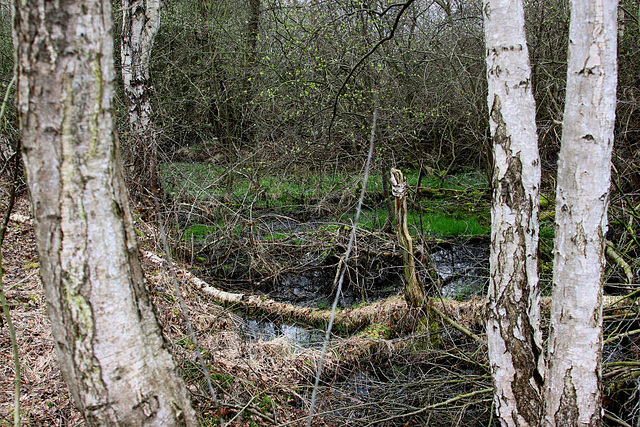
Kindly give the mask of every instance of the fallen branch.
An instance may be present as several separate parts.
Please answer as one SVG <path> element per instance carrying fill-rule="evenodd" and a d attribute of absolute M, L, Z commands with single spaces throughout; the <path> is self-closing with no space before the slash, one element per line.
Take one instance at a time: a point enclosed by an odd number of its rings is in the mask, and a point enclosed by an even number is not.
<path fill-rule="evenodd" d="M 623 259 L 621 255 L 616 252 L 614 244 L 607 239 L 605 253 L 607 258 L 612 262 L 621 267 L 625 274 L 628 284 L 632 284 L 634 281 L 634 275 L 632 269 L 627 262 Z"/>
<path fill-rule="evenodd" d="M 451 326 L 460 332 L 476 341 L 480 346 L 486 346 L 486 341 L 472 332 L 471 331 L 455 321 L 444 313 L 436 308 L 432 303 L 430 307 L 432 312 L 438 315 L 443 321 Z"/>
<path fill-rule="evenodd" d="M 603 345 L 606 345 L 616 340 L 627 337 L 633 335 L 640 334 L 640 329 L 635 329 L 637 330 L 633 330 L 629 331 L 613 336 L 610 337 L 605 340 L 604 339 Z"/>
<path fill-rule="evenodd" d="M 280 302 L 261 296 L 227 292 L 212 286 L 185 269 L 175 266 L 176 274 L 190 286 L 202 295 L 224 306 L 238 308 L 251 312 L 258 311 L 268 316 L 313 326 L 323 326 L 328 323 L 331 311 L 314 308 L 297 306 Z M 404 299 L 398 296 L 393 296 L 384 300 L 378 301 L 363 307 L 341 310 L 336 313 L 335 322 L 350 332 L 354 332 L 372 324 L 383 324 L 396 331 L 415 324 L 419 310 L 411 310 Z M 474 333 L 462 323 L 474 325 L 483 323 L 484 313 L 484 300 L 478 299 L 471 301 L 461 302 L 450 300 L 441 300 L 437 303 L 442 305 L 442 309 L 433 308 L 435 301 L 430 301 L 432 311 L 446 323 L 481 345 L 485 345 L 484 339 Z M 160 256 L 148 251 L 142 251 L 143 258 L 160 267 L 164 266 L 165 262 Z M 460 319 L 455 321 L 452 315 Z"/>
<path fill-rule="evenodd" d="M 330 318 L 330 311 L 307 307 L 303 307 L 280 302 L 261 296 L 227 292 L 214 287 L 185 269 L 176 266 L 176 273 L 190 286 L 203 295 L 224 306 L 241 308 L 250 312 L 259 311 L 265 315 L 290 320 L 304 324 L 315 326 L 323 326 L 327 324 Z M 406 302 L 398 296 L 394 296 L 357 309 L 347 309 L 336 312 L 335 322 L 341 325 L 349 331 L 355 331 L 373 323 L 384 323 L 392 325 L 406 324 L 406 318 L 409 311 Z M 160 257 L 149 251 L 142 251 L 143 258 L 160 267 L 166 262 Z"/>
<path fill-rule="evenodd" d="M 632 426 L 614 415 L 610 413 L 605 411 L 603 415 L 604 418 L 616 423 L 621 426 L 626 427 L 632 427 Z"/>

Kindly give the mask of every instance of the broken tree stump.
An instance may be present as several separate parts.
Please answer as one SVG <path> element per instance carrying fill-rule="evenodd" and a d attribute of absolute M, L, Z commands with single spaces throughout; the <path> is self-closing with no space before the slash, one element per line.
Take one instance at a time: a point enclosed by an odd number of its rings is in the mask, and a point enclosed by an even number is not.
<path fill-rule="evenodd" d="M 405 298 L 410 306 L 417 307 L 422 307 L 427 300 L 425 289 L 416 271 L 413 253 L 413 242 L 409 232 L 407 220 L 407 204 L 406 200 L 407 192 L 407 188 L 406 179 L 399 169 L 391 168 L 390 173 L 390 180 L 392 187 L 392 193 L 395 198 L 396 233 L 402 253 L 404 264 L 405 288 Z"/>

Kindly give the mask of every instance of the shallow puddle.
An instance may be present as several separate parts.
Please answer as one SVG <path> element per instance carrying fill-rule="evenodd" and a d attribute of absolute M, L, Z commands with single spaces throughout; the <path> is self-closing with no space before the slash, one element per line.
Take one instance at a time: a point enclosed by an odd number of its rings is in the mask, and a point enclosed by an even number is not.
<path fill-rule="evenodd" d="M 489 276 L 489 248 L 487 243 L 479 242 L 468 242 L 463 244 L 449 243 L 440 245 L 433 250 L 432 257 L 433 263 L 442 283 L 442 297 L 449 298 L 465 299 L 475 295 L 484 295 Z"/>
<path fill-rule="evenodd" d="M 245 339 L 250 342 L 261 341 L 270 341 L 275 339 L 286 338 L 293 346 L 306 348 L 322 346 L 324 338 L 324 332 L 316 329 L 309 329 L 294 325 L 255 320 L 253 319 L 245 319 L 240 328 Z"/>

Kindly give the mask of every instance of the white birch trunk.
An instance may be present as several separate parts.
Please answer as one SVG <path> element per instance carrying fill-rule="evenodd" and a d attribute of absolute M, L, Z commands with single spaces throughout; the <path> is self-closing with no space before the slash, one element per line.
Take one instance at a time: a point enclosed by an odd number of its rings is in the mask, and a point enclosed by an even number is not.
<path fill-rule="evenodd" d="M 540 176 L 540 165 L 535 118 L 535 104 L 531 90 L 530 66 L 525 36 L 523 6 L 520 0 L 489 0 L 484 2 L 484 17 L 489 95 L 490 123 L 494 146 L 492 222 L 492 235 L 490 261 L 490 278 L 487 332 L 489 355 L 495 388 L 494 397 L 497 414 L 504 426 L 519 426 L 538 425 L 542 412 L 542 395 L 544 359 L 539 321 L 540 317 L 537 254 L 539 234 L 538 216 Z"/>
<path fill-rule="evenodd" d="M 149 84 L 149 68 L 151 51 L 160 25 L 161 0 L 122 0 L 123 16 L 123 23 L 121 45 L 121 61 L 124 92 L 128 102 L 128 113 L 132 138 L 130 150 L 133 167 L 131 174 L 134 179 L 135 188 L 142 191 L 149 190 L 155 192 L 159 189 L 157 173 L 158 151 L 158 143 L 152 121 L 151 88 Z"/>
<path fill-rule="evenodd" d="M 545 423 L 550 426 L 565 425 L 598 425 L 601 421 L 600 387 L 602 338 L 602 286 L 610 179 L 610 169 L 616 101 L 617 67 L 616 46 L 617 24 L 617 0 L 572 0 L 566 104 L 564 114 L 562 143 L 559 156 L 556 204 L 556 235 L 554 251 L 554 283 L 548 356 L 549 366 L 545 395 Z"/>
<path fill-rule="evenodd" d="M 58 2 L 38 0 L 23 0 L 14 2 L 14 35 L 18 81 L 17 101 L 25 167 L 29 185 L 41 274 L 61 370 L 75 403 L 89 425 L 163 426 L 196 425 L 196 417 L 159 329 L 150 300 L 146 292 L 113 130 L 112 103 L 114 84 L 111 2 L 106 0 L 85 0 Z"/>

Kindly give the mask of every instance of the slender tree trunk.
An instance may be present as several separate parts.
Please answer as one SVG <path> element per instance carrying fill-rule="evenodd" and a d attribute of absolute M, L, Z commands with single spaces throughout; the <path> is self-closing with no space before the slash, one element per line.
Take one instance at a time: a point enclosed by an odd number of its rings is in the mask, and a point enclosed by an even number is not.
<path fill-rule="evenodd" d="M 249 17 L 247 25 L 247 38 L 248 60 L 248 65 L 252 67 L 255 62 L 257 53 L 257 49 L 261 8 L 260 0 L 249 0 Z"/>
<path fill-rule="evenodd" d="M 151 90 L 149 83 L 149 65 L 151 52 L 160 23 L 160 0 L 122 0 L 123 16 L 123 24 L 121 46 L 122 75 L 124 86 L 124 92 L 127 99 L 131 136 L 129 154 L 133 169 L 130 173 L 134 190 L 139 196 L 145 191 L 151 190 L 154 194 L 159 189 L 158 178 L 158 142 L 152 119 Z"/>
<path fill-rule="evenodd" d="M 28 178 L 42 278 L 61 370 L 73 398 L 89 425 L 164 426 L 197 425 L 196 417 L 159 329 L 145 286 L 113 131 L 112 100 L 114 89 L 111 1 L 89 0 L 57 2 L 37 0 L 14 1 L 14 35 L 18 81 L 17 101 L 23 148 L 22 152 Z"/>
<path fill-rule="evenodd" d="M 496 412 L 504 426 L 537 426 L 542 415 L 542 395 L 544 359 L 539 321 L 540 317 L 537 254 L 539 232 L 538 217 L 540 170 L 535 119 L 535 104 L 531 90 L 530 66 L 525 36 L 523 6 L 520 0 L 489 0 L 484 2 L 484 12 L 491 133 L 493 137 L 493 179 L 492 228 L 490 262 L 490 278 L 487 332 L 489 355 L 495 388 Z"/>
<path fill-rule="evenodd" d="M 556 202 L 556 231 L 553 281 L 554 285 L 549 344 L 549 367 L 547 384 L 545 388 L 546 414 L 545 425 L 599 425 L 601 421 L 600 387 L 602 338 L 602 287 L 611 167 L 610 169 L 616 101 L 617 67 L 617 0 L 572 0 L 566 101 L 564 114 L 562 144 L 559 156 Z"/>

